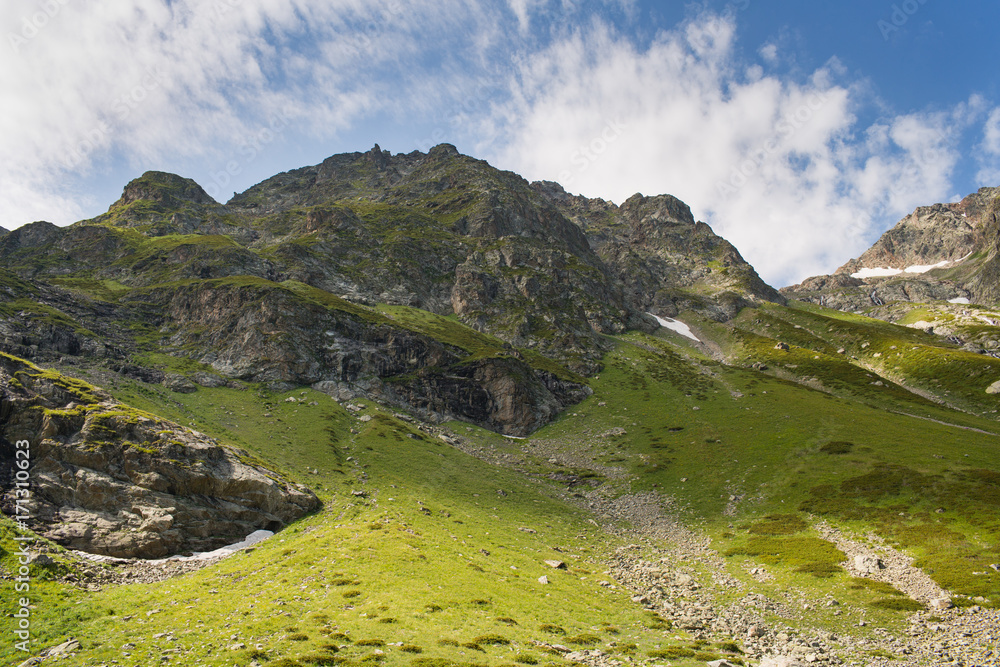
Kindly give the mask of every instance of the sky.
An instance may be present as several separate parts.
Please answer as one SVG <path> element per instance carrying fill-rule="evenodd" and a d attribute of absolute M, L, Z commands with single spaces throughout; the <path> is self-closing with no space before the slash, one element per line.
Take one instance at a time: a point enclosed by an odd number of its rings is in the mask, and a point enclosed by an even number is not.
<path fill-rule="evenodd" d="M 623 0 L 330 0 L 312 3 L 300 0 L 5 0 L 0 9 L 0 224 L 9 230 L 39 219 L 64 225 L 105 212 L 128 181 L 148 170 L 170 171 L 195 180 L 220 202 L 274 174 L 319 162 L 332 154 L 369 150 L 375 143 L 394 153 L 424 151 L 441 142 L 532 180 L 558 181 L 570 192 L 620 203 L 634 194 L 674 194 L 736 247 L 769 283 L 779 287 L 835 270 L 917 206 L 957 200 L 983 186 L 1000 186 L 1000 79 L 996 65 L 995 29 L 1000 23 L 1000 4 L 992 0 L 838 0 L 705 0 L 698 2 Z"/>

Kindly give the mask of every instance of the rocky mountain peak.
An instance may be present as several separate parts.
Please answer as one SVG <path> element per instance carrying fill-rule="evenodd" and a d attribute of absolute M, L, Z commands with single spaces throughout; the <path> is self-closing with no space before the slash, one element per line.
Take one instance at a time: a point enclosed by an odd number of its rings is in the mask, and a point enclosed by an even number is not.
<path fill-rule="evenodd" d="M 901 220 L 861 256 L 846 263 L 831 276 L 817 276 L 782 290 L 788 296 L 846 310 L 858 310 L 894 301 L 924 302 L 957 300 L 988 304 L 1000 297 L 1000 289 L 995 278 L 1000 274 L 1000 231 L 996 221 L 1000 203 L 1000 188 L 983 188 L 956 203 L 943 203 L 919 207 Z"/>
<path fill-rule="evenodd" d="M 695 220 L 689 206 L 675 197 L 667 194 L 647 197 L 641 194 L 635 194 L 623 203 L 621 207 L 622 216 L 630 223 L 634 230 L 653 232 L 667 225 L 696 225 Z"/>
<path fill-rule="evenodd" d="M 127 184 L 120 199 L 109 208 L 109 212 L 126 207 L 138 201 L 154 202 L 166 208 L 176 208 L 191 204 L 202 205 L 210 205 L 217 204 L 197 182 L 171 173 L 155 171 L 147 171 L 140 177 Z"/>

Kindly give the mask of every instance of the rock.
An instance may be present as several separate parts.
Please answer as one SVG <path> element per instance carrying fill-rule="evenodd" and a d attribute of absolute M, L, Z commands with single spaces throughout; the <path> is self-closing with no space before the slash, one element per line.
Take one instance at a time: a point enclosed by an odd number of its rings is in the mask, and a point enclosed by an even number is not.
<path fill-rule="evenodd" d="M 177 374 L 167 374 L 162 384 L 169 389 L 177 393 L 193 393 L 197 391 L 197 387 L 185 377 Z"/>
<path fill-rule="evenodd" d="M 855 556 L 853 561 L 854 567 L 858 573 L 863 575 L 872 574 L 884 569 L 884 564 L 877 557 L 870 555 L 863 554 Z"/>
<path fill-rule="evenodd" d="M 209 388 L 216 388 L 226 386 L 229 381 L 217 375 L 203 372 L 199 372 L 192 375 L 190 379 L 198 385 Z"/>
<path fill-rule="evenodd" d="M 538 578 L 538 582 L 543 585 L 547 585 L 549 582 L 547 576 L 542 575 L 544 576 L 542 576 Z"/>
<path fill-rule="evenodd" d="M 986 393 L 991 395 L 995 395 L 1000 394 L 1000 380 L 992 384 L 986 389 Z"/>
<path fill-rule="evenodd" d="M 802 663 L 789 656 L 765 656 L 759 664 L 759 667 L 802 667 Z"/>
<path fill-rule="evenodd" d="M 0 355 L 0 386 L 5 387 L 4 410 L 10 409 L 6 421 L 0 421 L 0 443 L 19 433 L 47 433 L 32 449 L 33 494 L 28 504 L 43 536 L 69 548 L 107 556 L 126 558 L 159 558 L 183 552 L 208 551 L 236 542 L 259 529 L 275 530 L 321 506 L 312 491 L 287 481 L 275 472 L 246 461 L 245 455 L 204 435 L 116 402 L 100 389 L 50 373 L 14 357 Z M 14 491 L 10 489 L 0 499 L 4 509 L 13 505 Z M 15 372 L 21 381 L 15 386 L 10 381 Z"/>
<path fill-rule="evenodd" d="M 950 609 L 954 606 L 950 599 L 951 598 L 944 597 L 940 598 L 936 598 L 929 603 L 929 607 L 934 610 L 941 611 L 945 610 Z"/>
<path fill-rule="evenodd" d="M 719 659 L 721 660 L 716 660 L 708 662 L 707 665 L 710 667 L 736 667 L 736 666 L 724 659 Z"/>
<path fill-rule="evenodd" d="M 789 345 L 783 342 L 778 342 L 774 347 L 775 350 L 780 350 L 787 351 L 790 349 Z"/>
<path fill-rule="evenodd" d="M 545 560 L 544 563 L 550 567 L 556 569 L 567 569 L 567 566 L 565 562 L 557 560 Z"/>

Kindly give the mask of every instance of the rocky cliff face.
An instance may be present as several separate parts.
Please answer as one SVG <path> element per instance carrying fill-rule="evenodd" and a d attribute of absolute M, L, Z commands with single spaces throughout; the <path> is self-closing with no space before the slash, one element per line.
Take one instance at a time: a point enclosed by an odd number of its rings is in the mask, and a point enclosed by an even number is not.
<path fill-rule="evenodd" d="M 975 303 L 992 303 L 1000 299 L 997 244 L 999 239 L 997 217 L 1000 210 L 1000 188 L 983 188 L 955 204 L 940 204 L 919 208 L 888 231 L 862 256 L 847 263 L 830 276 L 818 276 L 782 290 L 786 296 L 844 310 L 861 310 L 893 301 L 921 303 L 965 299 Z"/>
<path fill-rule="evenodd" d="M 731 244 L 715 234 L 706 223 L 696 222 L 688 206 L 670 194 L 651 197 L 635 195 L 620 206 L 601 200 L 568 195 L 557 183 L 544 182 L 534 184 L 535 188 L 582 228 L 595 251 L 625 287 L 628 299 L 637 309 L 669 317 L 675 316 L 683 309 L 694 310 L 719 321 L 729 320 L 744 307 L 764 301 L 783 304 L 785 298 L 764 282 Z"/>
<path fill-rule="evenodd" d="M 160 557 L 188 551 L 208 551 L 239 540 L 257 529 L 275 530 L 321 506 L 313 492 L 283 480 L 280 475 L 251 461 L 246 454 L 221 445 L 211 438 L 113 401 L 102 390 L 0 353 L 0 477 L 7 492 L 0 500 L 4 514 L 14 515 L 14 492 L 10 483 L 14 472 L 13 442 L 30 441 L 31 526 L 42 535 L 68 547 L 116 557 Z"/>
<path fill-rule="evenodd" d="M 460 418 L 519 436 L 538 428 L 586 392 L 578 376 L 596 373 L 610 334 L 658 328 L 646 311 L 671 317 L 687 307 L 724 321 L 750 303 L 783 298 L 765 284 L 732 246 L 693 218 L 687 206 L 671 196 L 634 197 L 620 207 L 567 194 L 555 184 L 534 184 L 442 145 L 426 153 L 392 155 L 377 146 L 368 152 L 333 156 L 322 163 L 275 176 L 220 205 L 192 180 L 152 171 L 129 183 L 105 215 L 64 228 L 39 221 L 0 238 L 0 259 L 12 272 L 0 273 L 0 342 L 5 350 L 41 362 L 70 358 L 95 359 L 131 376 L 154 380 L 163 370 L 136 363 L 137 352 L 163 352 L 204 362 L 225 378 L 285 385 L 323 385 L 336 395 L 362 395 L 388 400 L 435 418 Z M 444 318 L 431 327 L 396 322 L 375 307 L 414 308 Z"/>

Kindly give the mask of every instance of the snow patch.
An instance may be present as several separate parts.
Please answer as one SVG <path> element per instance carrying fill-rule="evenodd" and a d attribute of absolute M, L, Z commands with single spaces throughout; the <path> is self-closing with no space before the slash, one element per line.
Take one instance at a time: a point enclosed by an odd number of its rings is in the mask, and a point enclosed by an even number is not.
<path fill-rule="evenodd" d="M 274 532 L 265 530 L 258 530 L 247 536 L 243 541 L 222 547 L 218 549 L 208 552 L 196 552 L 190 556 L 175 556 L 157 561 L 151 561 L 152 563 L 170 561 L 204 561 L 224 558 L 232 555 L 237 552 L 261 542 L 273 536 Z"/>
<path fill-rule="evenodd" d="M 661 327 L 669 329 L 690 339 L 700 343 L 700 339 L 696 337 L 688 325 L 682 322 L 668 318 L 662 318 L 651 313 L 647 313 L 655 318 Z"/>
<path fill-rule="evenodd" d="M 943 268 L 956 265 L 968 259 L 974 253 L 970 253 L 963 258 L 953 261 L 945 260 L 932 265 L 913 265 L 904 269 L 882 268 L 863 268 L 856 272 L 851 274 L 851 277 L 861 279 L 872 278 L 891 277 L 900 275 L 904 273 L 911 274 L 922 274 L 934 269 Z"/>
<path fill-rule="evenodd" d="M 950 300 L 949 299 L 949 303 L 954 304 L 959 304 L 968 305 L 971 303 L 969 299 L 964 297 L 960 297 Z"/>
<path fill-rule="evenodd" d="M 861 279 L 871 278 L 890 277 L 899 275 L 903 272 L 901 269 L 879 268 L 864 268 L 859 271 L 851 274 L 851 277 Z"/>

